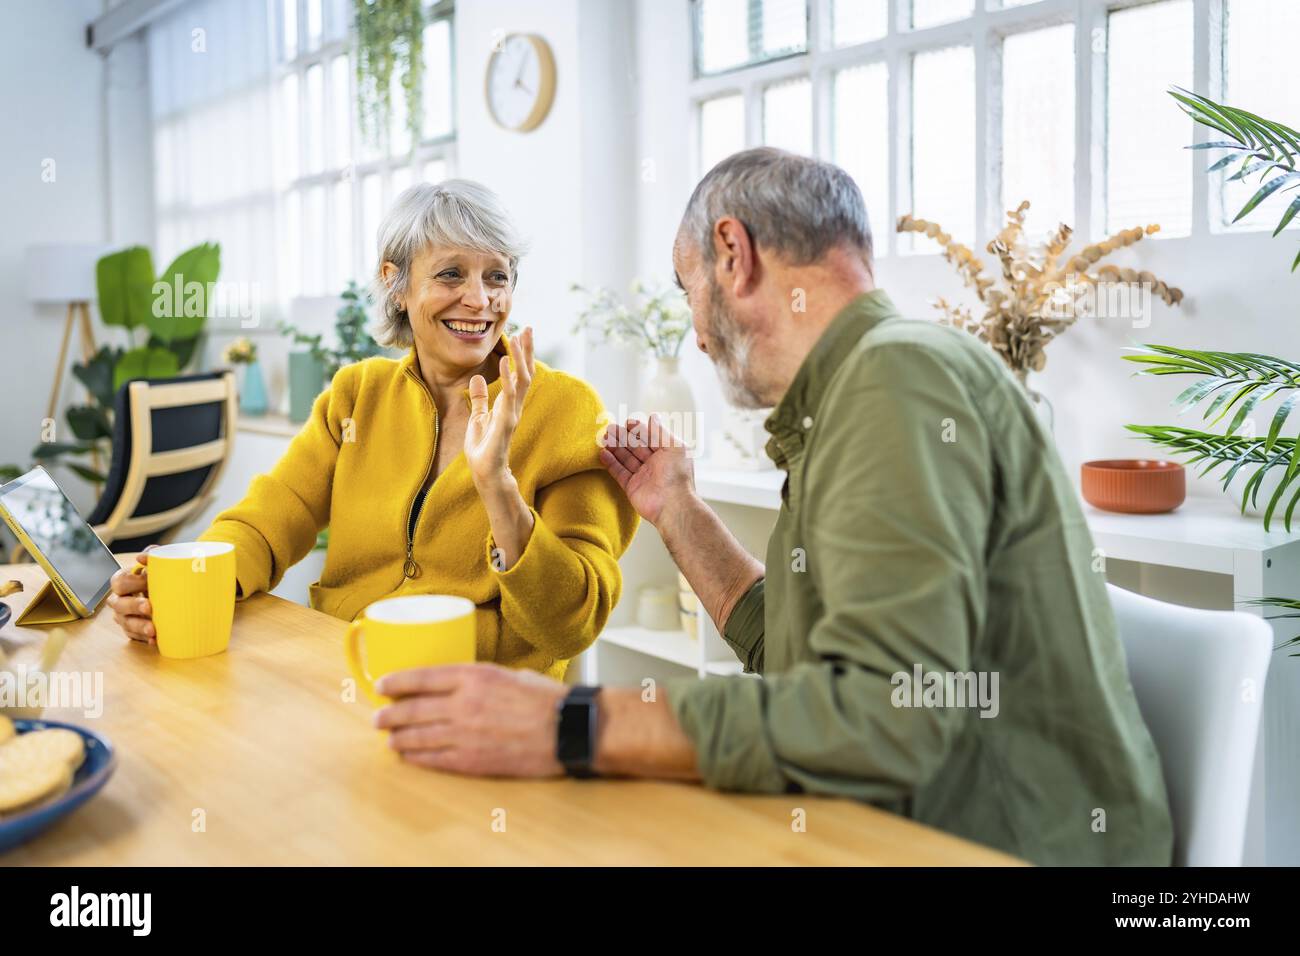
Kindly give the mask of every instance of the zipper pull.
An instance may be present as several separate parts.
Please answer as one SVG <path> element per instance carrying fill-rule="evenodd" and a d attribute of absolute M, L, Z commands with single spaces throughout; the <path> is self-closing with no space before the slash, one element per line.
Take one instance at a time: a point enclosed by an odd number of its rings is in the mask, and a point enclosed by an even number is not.
<path fill-rule="evenodd" d="M 408 549 L 406 560 L 404 564 L 403 572 L 405 578 L 412 579 L 418 576 L 420 572 L 419 566 L 413 559 L 412 550 Z"/>

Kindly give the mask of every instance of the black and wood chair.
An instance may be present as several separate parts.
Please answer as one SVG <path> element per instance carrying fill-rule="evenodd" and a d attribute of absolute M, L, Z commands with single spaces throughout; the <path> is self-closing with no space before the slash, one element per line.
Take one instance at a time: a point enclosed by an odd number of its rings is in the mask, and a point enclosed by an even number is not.
<path fill-rule="evenodd" d="M 87 521 L 114 552 L 135 552 L 151 544 L 165 543 L 207 506 L 233 449 L 238 410 L 234 373 L 227 371 L 164 379 L 136 380 L 124 384 L 116 394 L 112 456 L 102 495 Z"/>
<path fill-rule="evenodd" d="M 102 494 L 86 521 L 114 552 L 136 552 L 151 544 L 166 543 L 189 521 L 205 509 L 232 453 L 238 413 L 237 389 L 233 372 L 228 371 L 160 379 L 135 380 L 122 384 L 115 397 L 112 455 Z M 9 561 L 31 560 L 20 544 L 14 548 Z"/>

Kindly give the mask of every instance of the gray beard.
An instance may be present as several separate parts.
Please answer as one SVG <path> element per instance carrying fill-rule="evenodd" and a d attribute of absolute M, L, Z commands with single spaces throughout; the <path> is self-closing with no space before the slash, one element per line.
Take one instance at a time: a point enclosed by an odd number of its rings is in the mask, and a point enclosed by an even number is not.
<path fill-rule="evenodd" d="M 737 408 L 748 409 L 766 408 L 769 404 L 762 399 L 747 380 L 746 374 L 753 343 L 752 336 L 741 329 L 728 309 L 716 282 L 711 276 L 709 297 L 711 336 L 714 348 L 709 354 L 717 370 L 726 401 Z"/>

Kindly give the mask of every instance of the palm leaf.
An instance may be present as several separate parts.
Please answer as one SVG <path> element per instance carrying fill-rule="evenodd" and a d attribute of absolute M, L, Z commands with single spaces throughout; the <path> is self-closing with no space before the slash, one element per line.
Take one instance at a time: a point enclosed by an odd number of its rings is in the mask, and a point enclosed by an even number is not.
<path fill-rule="evenodd" d="M 1300 131 L 1240 108 L 1218 103 L 1206 97 L 1175 86 L 1169 92 L 1181 110 L 1199 124 L 1214 129 L 1229 139 L 1196 144 L 1192 148 L 1229 150 L 1228 154 L 1209 166 L 1209 172 L 1225 174 L 1227 181 L 1242 180 L 1258 171 L 1262 180 L 1271 168 L 1279 174 L 1261 185 L 1231 221 L 1238 222 L 1278 191 L 1299 186 Z M 1284 211 L 1274 232 L 1275 236 L 1288 226 L 1300 212 L 1300 198 Z M 1227 168 L 1240 157 L 1242 166 L 1234 173 L 1226 176 Z M 1292 263 L 1292 272 L 1300 267 L 1300 253 Z"/>

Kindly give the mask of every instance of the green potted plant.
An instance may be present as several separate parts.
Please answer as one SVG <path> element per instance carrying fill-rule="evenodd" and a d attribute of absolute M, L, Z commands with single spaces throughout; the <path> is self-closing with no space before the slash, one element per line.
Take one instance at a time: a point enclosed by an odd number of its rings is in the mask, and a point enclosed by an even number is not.
<path fill-rule="evenodd" d="M 90 393 L 87 402 L 70 406 L 64 413 L 70 440 L 54 435 L 34 447 L 31 459 L 48 467 L 61 465 L 95 485 L 103 484 L 105 463 L 111 458 L 112 419 L 116 391 L 123 383 L 136 378 L 163 378 L 178 375 L 193 362 L 211 306 L 212 290 L 220 272 L 220 245 L 206 242 L 181 253 L 156 277 L 149 248 L 134 246 L 102 257 L 95 266 L 99 314 L 105 325 L 124 329 L 128 346 L 102 345 L 90 360 L 73 364 L 72 373 Z M 26 470 L 13 465 L 0 467 L 0 480 L 7 480 Z"/>
<path fill-rule="evenodd" d="M 641 397 L 642 411 L 658 413 L 669 428 L 680 436 L 693 433 L 694 397 L 688 382 L 680 373 L 678 365 L 681 345 L 691 328 L 690 312 L 680 291 L 660 285 L 649 286 L 638 280 L 631 285 L 633 303 L 630 308 L 613 291 L 603 288 L 590 290 L 576 283 L 570 289 L 586 297 L 586 303 L 579 315 L 574 328 L 574 333 L 595 333 L 600 340 L 628 345 L 655 359 L 656 369 Z"/>
<path fill-rule="evenodd" d="M 421 0 L 353 0 L 356 40 L 356 69 L 358 108 L 362 133 L 371 144 L 380 145 L 389 129 L 392 106 L 392 82 L 395 75 L 400 79 L 406 110 L 406 119 L 412 145 L 419 141 L 422 118 L 423 46 L 424 15 Z"/>
<path fill-rule="evenodd" d="M 1128 430 L 1201 466 L 1202 476 L 1222 469 L 1220 480 L 1226 492 L 1239 474 L 1243 475 L 1240 510 L 1261 509 L 1266 530 L 1279 513 L 1288 531 L 1300 498 L 1300 440 L 1281 434 L 1300 398 L 1300 362 L 1257 353 L 1196 350 L 1149 344 L 1123 357 L 1142 366 L 1141 373 L 1153 375 L 1191 375 L 1197 379 L 1173 400 L 1183 413 L 1202 405 L 1202 427 L 1129 424 Z M 1188 116 L 1224 137 L 1188 148 L 1228 151 L 1207 170 L 1213 172 L 1238 167 L 1226 178 L 1241 181 L 1257 175 L 1260 186 L 1233 219 L 1238 222 L 1271 195 L 1300 187 L 1300 131 L 1179 88 L 1170 93 Z M 1283 618 L 1300 618 L 1300 601 L 1282 597 L 1266 597 L 1250 603 L 1284 609 Z M 1280 399 L 1262 436 L 1254 427 L 1251 414 L 1260 404 Z M 1276 238 L 1300 213 L 1299 196 L 1286 206 L 1273 233 Z M 1293 272 L 1300 266 L 1299 253 L 1290 266 Z M 1223 433 L 1211 429 L 1228 419 Z M 1300 646 L 1299 636 L 1283 645 Z"/>
<path fill-rule="evenodd" d="M 290 353 L 289 360 L 290 421 L 301 423 L 308 419 L 314 400 L 342 366 L 374 356 L 384 354 L 385 350 L 373 339 L 368 330 L 368 316 L 364 306 L 365 292 L 354 282 L 350 282 L 341 295 L 342 304 L 336 313 L 334 335 L 337 345 L 333 347 L 325 345 L 323 333 L 309 334 L 289 323 L 282 323 L 278 328 L 298 345 L 306 346 L 306 350 Z"/>

